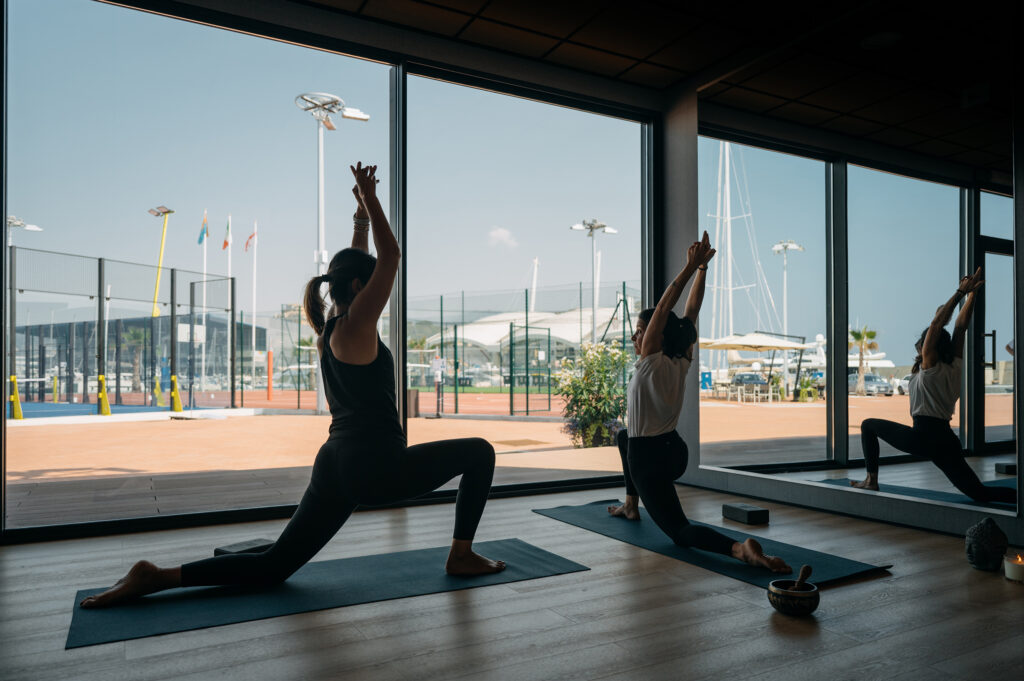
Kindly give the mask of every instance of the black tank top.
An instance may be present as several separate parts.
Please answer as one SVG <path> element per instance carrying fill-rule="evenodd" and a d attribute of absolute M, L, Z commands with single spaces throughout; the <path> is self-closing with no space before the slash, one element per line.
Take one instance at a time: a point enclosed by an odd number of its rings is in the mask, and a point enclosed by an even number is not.
<path fill-rule="evenodd" d="M 341 434 L 379 437 L 398 436 L 404 443 L 405 436 L 397 413 L 393 355 L 379 337 L 377 356 L 369 365 L 355 365 L 339 361 L 330 349 L 330 336 L 340 315 L 327 320 L 323 335 L 323 349 L 321 353 L 321 368 L 326 397 L 332 417 L 330 438 Z"/>

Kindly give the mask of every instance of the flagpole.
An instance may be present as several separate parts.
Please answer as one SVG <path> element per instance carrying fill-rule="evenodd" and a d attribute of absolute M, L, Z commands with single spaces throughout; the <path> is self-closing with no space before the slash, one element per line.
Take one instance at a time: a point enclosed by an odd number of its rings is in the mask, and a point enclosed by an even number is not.
<path fill-rule="evenodd" d="M 204 208 L 203 230 L 204 228 L 203 243 L 203 276 L 202 299 L 202 326 L 204 335 L 204 339 L 201 345 L 201 373 L 200 390 L 205 392 L 205 357 L 206 333 L 207 279 L 207 243 L 209 239 L 207 215 L 207 211 Z M 194 344 L 196 339 L 191 339 Z"/>
<path fill-rule="evenodd" d="M 228 254 L 228 280 L 231 281 L 232 277 L 232 260 L 231 235 L 230 231 L 231 223 L 231 215 L 229 214 L 227 222 L 227 233 L 226 238 Z M 228 345 L 228 356 L 231 357 L 232 349 L 235 347 L 234 342 L 234 327 L 229 320 Z M 234 389 L 234 384 L 229 388 L 232 392 Z M 233 366 L 231 371 L 234 371 Z"/>
<path fill-rule="evenodd" d="M 252 291 L 252 338 L 251 342 L 252 358 L 252 389 L 256 391 L 256 291 L 257 269 L 257 259 L 258 237 L 257 238 L 258 224 L 254 220 L 253 245 L 253 268 Z"/>

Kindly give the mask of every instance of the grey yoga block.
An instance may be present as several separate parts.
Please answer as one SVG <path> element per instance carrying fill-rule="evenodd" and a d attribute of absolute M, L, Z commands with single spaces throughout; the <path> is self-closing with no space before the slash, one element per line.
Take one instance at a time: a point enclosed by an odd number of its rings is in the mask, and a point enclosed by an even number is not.
<path fill-rule="evenodd" d="M 722 508 L 722 515 L 726 518 L 747 524 L 769 524 L 769 509 L 743 503 L 725 503 Z"/>
<path fill-rule="evenodd" d="M 254 539 L 225 546 L 215 548 L 214 553 L 215 556 L 219 555 L 245 553 L 261 553 L 269 548 L 274 544 L 274 541 L 267 539 Z"/>
<path fill-rule="evenodd" d="M 1003 462 L 1001 463 L 995 463 L 995 472 L 998 473 L 1012 475 L 1017 475 L 1017 463 Z"/>

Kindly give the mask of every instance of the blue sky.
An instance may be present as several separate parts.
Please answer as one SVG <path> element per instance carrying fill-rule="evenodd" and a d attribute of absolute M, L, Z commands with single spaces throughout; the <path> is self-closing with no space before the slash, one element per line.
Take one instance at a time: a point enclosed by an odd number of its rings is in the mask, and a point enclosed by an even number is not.
<path fill-rule="evenodd" d="M 312 268 L 316 221 L 316 127 L 292 102 L 299 92 L 326 90 L 372 115 L 368 124 L 342 120 L 326 137 L 328 249 L 348 244 L 352 206 L 348 165 L 358 159 L 382 164 L 380 195 L 388 205 L 388 66 L 81 0 L 7 1 L 8 212 L 45 228 L 43 233 L 15 232 L 15 245 L 156 264 L 161 223 L 145 211 L 161 203 L 173 208 L 164 265 L 199 271 L 203 252 L 196 242 L 204 208 L 211 221 L 210 272 L 226 273 L 227 259 L 219 247 L 228 213 L 232 214 L 240 304 L 249 312 L 252 262 L 240 249 L 255 219 L 260 223 L 258 311 L 267 312 L 298 299 Z M 603 282 L 640 279 L 640 126 L 634 123 L 413 77 L 409 84 L 409 295 L 415 297 L 468 291 L 521 289 L 529 285 L 532 260 L 539 257 L 539 287 L 590 282 L 590 242 L 568 226 L 594 216 L 620 232 L 599 238 Z M 957 189 L 852 167 L 850 174 L 851 320 L 878 330 L 880 345 L 898 365 L 911 361 L 914 339 L 934 309 L 957 285 Z M 776 241 L 793 238 L 807 249 L 789 256 L 789 329 L 808 338 L 824 331 L 824 169 L 820 162 L 736 146 L 737 172 L 746 172 L 747 193 L 734 192 L 733 214 L 751 212 L 757 240 L 751 248 L 743 220 L 733 223 L 737 283 L 753 283 L 753 253 L 758 257 L 782 315 L 782 258 L 769 250 Z M 713 235 L 718 142 L 700 141 L 700 221 Z M 1009 267 L 993 267 L 991 309 L 1000 310 L 999 339 L 1009 339 Z M 982 203 L 986 233 L 1008 235 L 1011 201 L 993 196 Z M 762 329 L 743 291 L 736 293 L 736 331 Z"/>

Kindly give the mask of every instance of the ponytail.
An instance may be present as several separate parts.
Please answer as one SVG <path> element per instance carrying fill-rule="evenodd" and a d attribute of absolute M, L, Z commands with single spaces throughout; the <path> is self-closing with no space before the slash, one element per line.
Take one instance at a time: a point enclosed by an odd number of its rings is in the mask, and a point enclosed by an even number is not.
<path fill-rule="evenodd" d="M 326 275 L 321 276 L 313 277 L 306 285 L 303 304 L 308 323 L 319 337 L 323 332 L 325 327 L 325 302 L 320 292 L 320 285 L 330 278 Z"/>
<path fill-rule="evenodd" d="M 325 312 L 326 304 L 319 287 L 324 283 L 329 284 L 329 293 L 335 304 L 350 305 L 356 295 L 352 291 L 352 280 L 359 280 L 365 287 L 376 266 L 376 258 L 365 251 L 354 248 L 346 248 L 335 254 L 330 263 L 327 274 L 314 277 L 306 284 L 303 305 L 307 320 L 318 336 L 322 335 L 326 325 Z"/>

